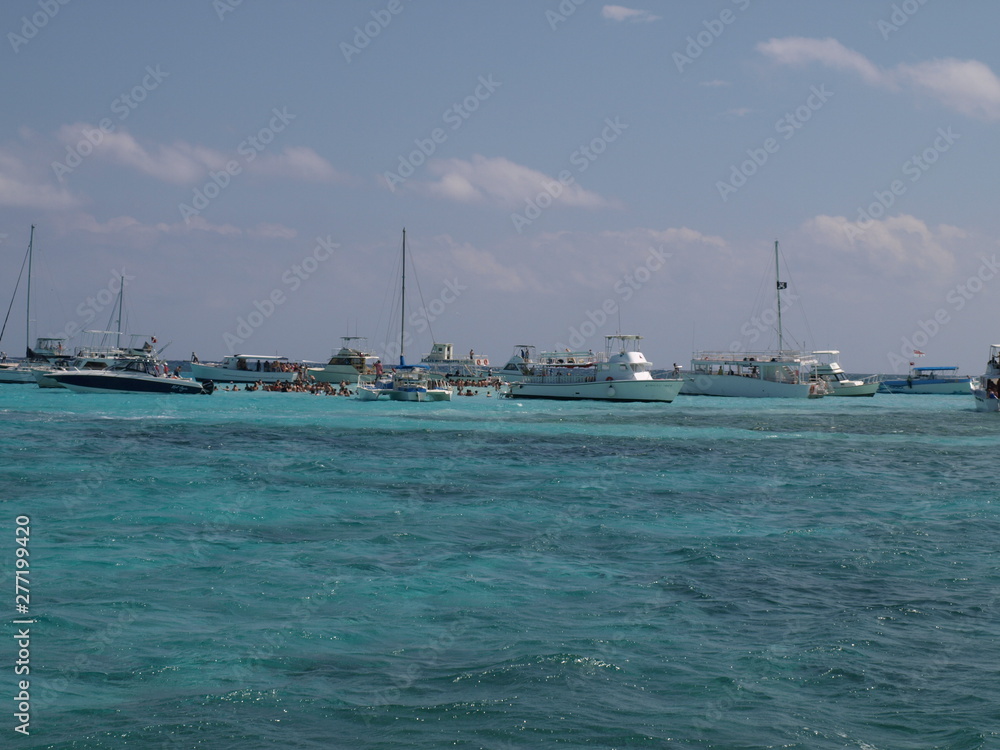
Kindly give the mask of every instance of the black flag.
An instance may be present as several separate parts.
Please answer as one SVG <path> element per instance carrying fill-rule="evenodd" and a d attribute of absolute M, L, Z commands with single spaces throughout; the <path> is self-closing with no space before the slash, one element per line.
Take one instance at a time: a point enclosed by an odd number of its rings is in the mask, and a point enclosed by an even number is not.
<path fill-rule="evenodd" d="M 787 282 L 779 281 L 777 283 L 777 289 L 780 290 L 787 289 Z"/>

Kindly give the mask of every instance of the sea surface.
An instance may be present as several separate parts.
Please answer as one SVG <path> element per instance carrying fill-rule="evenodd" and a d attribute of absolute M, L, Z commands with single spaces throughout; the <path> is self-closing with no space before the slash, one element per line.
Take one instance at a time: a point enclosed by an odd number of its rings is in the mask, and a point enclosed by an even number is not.
<path fill-rule="evenodd" d="M 443 404 L 377 403 L 303 394 L 217 392 L 214 396 L 94 395 L 0 385 L 0 563 L 7 599 L 0 667 L 0 748 L 490 748 L 963 749 L 1000 747 L 1000 415 L 975 413 L 971 396 L 885 396 L 798 401 L 681 397 L 670 405 L 505 400 L 481 395 Z M 16 733 L 18 628 L 12 620 L 30 617 L 30 735 Z M 14 608 L 18 518 L 30 527 L 30 612 L 18 615 Z"/>

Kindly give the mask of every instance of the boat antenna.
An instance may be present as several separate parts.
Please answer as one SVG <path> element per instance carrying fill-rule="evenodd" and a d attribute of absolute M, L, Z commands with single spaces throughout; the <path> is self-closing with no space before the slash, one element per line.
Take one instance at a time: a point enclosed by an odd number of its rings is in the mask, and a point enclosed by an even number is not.
<path fill-rule="evenodd" d="M 406 231 L 404 226 L 402 236 L 402 272 L 401 295 L 401 322 L 400 345 L 400 367 L 406 367 L 404 354 L 405 340 L 405 316 L 406 270 Z"/>
<path fill-rule="evenodd" d="M 782 282 L 780 278 L 778 241 L 776 240 L 774 244 L 775 250 L 775 268 L 777 307 L 777 319 L 778 347 L 779 355 L 783 350 L 783 336 L 781 316 L 781 290 L 787 287 L 787 283 Z"/>

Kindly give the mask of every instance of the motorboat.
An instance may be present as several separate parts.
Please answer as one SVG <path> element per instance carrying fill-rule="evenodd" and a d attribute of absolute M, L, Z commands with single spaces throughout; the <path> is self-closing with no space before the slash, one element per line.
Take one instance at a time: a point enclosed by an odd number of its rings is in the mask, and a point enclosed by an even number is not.
<path fill-rule="evenodd" d="M 392 373 L 385 373 L 380 362 L 376 364 L 376 373 L 374 377 L 362 377 L 359 381 L 355 394 L 358 399 L 366 401 L 374 401 L 383 398 L 388 400 L 421 402 L 436 401 L 450 401 L 452 397 L 452 389 L 446 383 L 435 378 L 426 366 L 408 366 L 405 361 L 406 267 L 406 231 L 404 227 L 402 234 L 401 284 L 400 303 L 400 351 L 399 364 Z"/>
<path fill-rule="evenodd" d="M 171 377 L 163 373 L 160 364 L 154 360 L 129 360 L 102 370 L 69 370 L 53 372 L 50 376 L 64 387 L 74 392 L 93 393 L 119 392 L 150 393 L 210 394 L 214 391 L 214 384 L 211 380 L 203 383 L 190 378 Z"/>
<path fill-rule="evenodd" d="M 880 384 L 880 392 L 898 394 L 943 395 L 968 395 L 973 385 L 974 377 L 959 375 L 957 366 L 932 366 L 922 367 L 912 366 L 909 375 L 904 379 L 881 379 Z"/>
<path fill-rule="evenodd" d="M 978 378 L 972 385 L 971 391 L 974 397 L 977 411 L 992 412 L 1000 412 L 1000 344 L 993 344 L 990 348 L 988 361 L 984 375 Z"/>
<path fill-rule="evenodd" d="M 652 365 L 637 347 L 642 336 L 629 334 L 606 335 L 606 351 L 604 356 L 597 356 L 588 364 L 564 361 L 560 364 L 538 365 L 532 375 L 523 375 L 517 380 L 506 384 L 502 392 L 504 396 L 517 399 L 531 398 L 650 402 L 672 402 L 685 383 L 682 378 L 654 379 L 651 373 Z"/>
<path fill-rule="evenodd" d="M 880 384 L 874 377 L 863 380 L 857 380 L 849 379 L 837 360 L 840 352 L 836 350 L 814 351 L 813 353 L 818 359 L 814 372 L 819 378 L 827 383 L 829 396 L 865 396 L 872 397 L 879 389 Z"/>
<path fill-rule="evenodd" d="M 224 357 L 222 363 L 211 363 L 191 362 L 190 367 L 193 378 L 200 382 L 212 381 L 216 383 L 273 383 L 285 381 L 292 382 L 299 378 L 299 369 L 285 357 L 277 356 L 246 354 L 235 354 Z"/>
<path fill-rule="evenodd" d="M 324 367 L 308 367 L 307 372 L 316 382 L 331 383 L 337 383 L 346 382 L 350 384 L 357 384 L 361 376 L 375 374 L 375 364 L 380 360 L 376 354 L 354 343 L 365 341 L 364 337 L 352 336 L 345 336 L 341 337 L 343 345 L 334 353 Z"/>

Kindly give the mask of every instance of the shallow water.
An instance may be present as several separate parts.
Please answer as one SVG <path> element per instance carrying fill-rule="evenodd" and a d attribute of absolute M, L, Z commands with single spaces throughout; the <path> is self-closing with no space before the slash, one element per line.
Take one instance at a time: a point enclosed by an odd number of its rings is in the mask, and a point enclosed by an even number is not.
<path fill-rule="evenodd" d="M 3 553 L 13 596 L 14 518 L 28 515 L 31 527 L 31 735 L 27 739 L 4 727 L 19 747 L 390 748 L 646 747 L 719 748 L 985 748 L 998 746 L 1000 585 L 996 561 L 1000 491 L 993 462 L 1000 417 L 974 412 L 971 397 L 899 396 L 797 402 L 683 397 L 669 405 L 459 399 L 445 404 L 373 403 L 301 394 L 218 393 L 210 397 L 79 394 L 9 385 L 0 391 Z M 3 685 L 13 699 L 15 649 L 9 645 Z"/>

